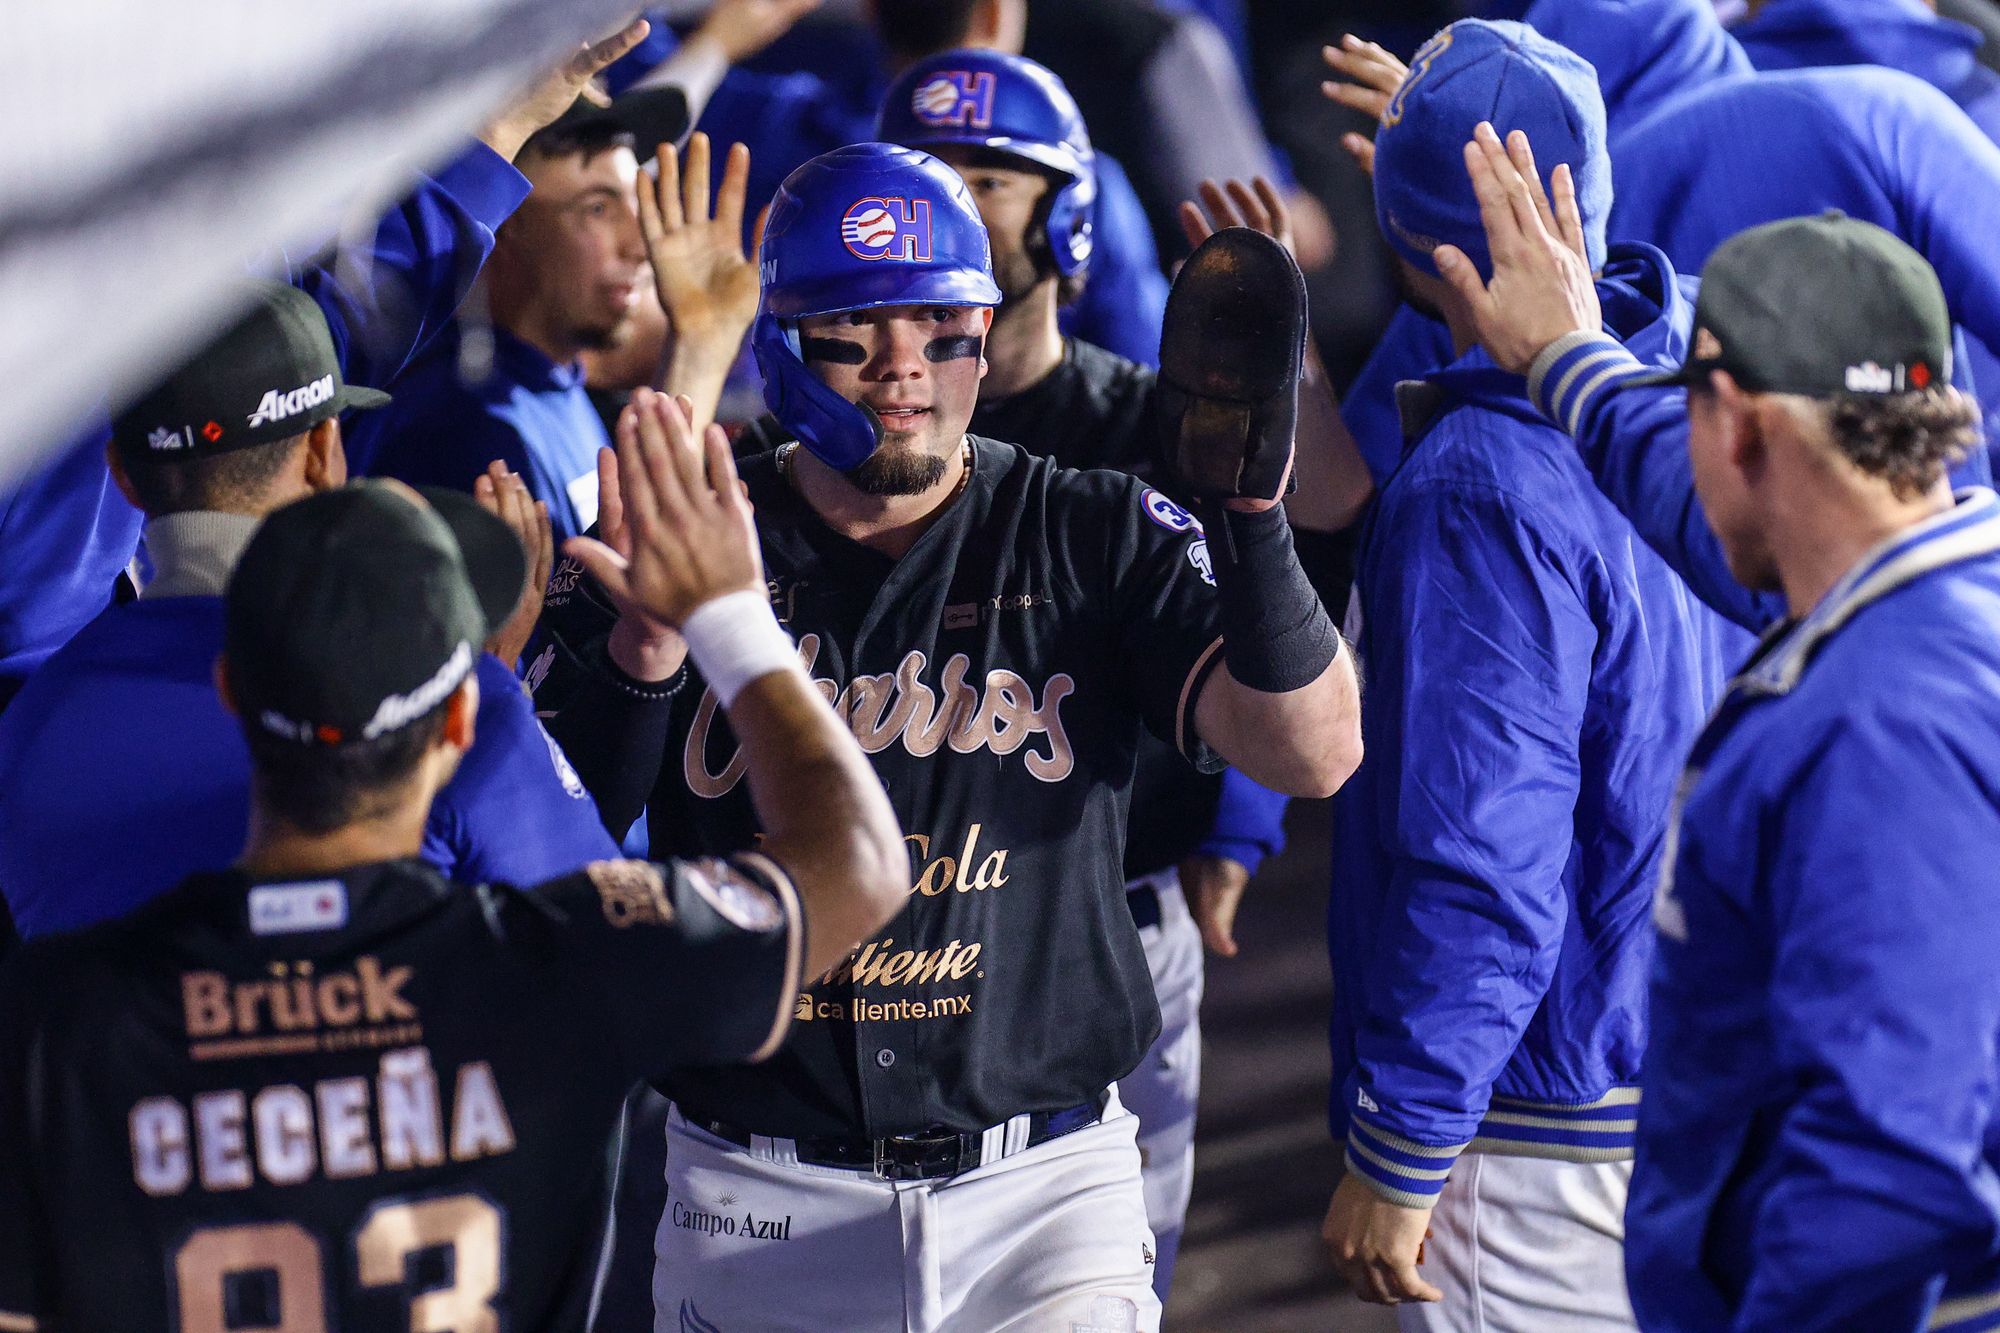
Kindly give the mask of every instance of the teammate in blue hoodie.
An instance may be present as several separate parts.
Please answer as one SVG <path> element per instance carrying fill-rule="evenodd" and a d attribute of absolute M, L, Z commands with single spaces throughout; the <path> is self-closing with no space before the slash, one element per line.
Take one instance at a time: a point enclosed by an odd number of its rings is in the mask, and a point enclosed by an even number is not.
<path fill-rule="evenodd" d="M 344 382 L 326 321 L 311 298 L 291 286 L 264 284 L 250 313 L 114 423 L 114 477 L 147 519 L 145 537 L 156 571 L 138 600 L 109 608 L 41 666 L 0 722 L 0 890 L 24 938 L 121 916 L 197 871 L 227 865 L 243 847 L 249 818 L 250 764 L 241 733 L 214 693 L 213 667 L 222 645 L 223 587 L 263 514 L 301 495 L 338 486 L 347 479 L 337 413 L 384 403 L 386 395 Z M 590 798 L 540 724 L 511 669 L 489 653 L 479 658 L 478 742 L 431 812 L 425 857 L 460 879 L 532 884 L 617 853 Z M 511 630 L 523 640 L 540 599 Z"/>
<path fill-rule="evenodd" d="M 1976 1331 L 2000 1325 L 2000 986 L 1991 963 L 2000 933 L 2000 886 L 1992 855 L 2000 820 L 2000 500 L 1983 487 L 1950 495 L 1944 470 L 1975 438 L 1976 409 L 1949 385 L 1950 319 L 1939 281 L 1920 256 L 1879 228 L 1838 214 L 1766 224 L 1725 243 L 1707 264 L 1687 362 L 1661 377 L 1603 334 L 1568 210 L 1546 217 L 1529 199 L 1533 166 L 1484 137 L 1470 154 L 1498 261 L 1488 291 L 1464 261 L 1444 265 L 1494 357 L 1528 373 L 1539 406 L 1573 435 L 1599 486 L 1710 601 L 1770 630 L 1691 751 L 1653 919 L 1660 935 L 1627 1256 L 1633 1303 L 1648 1330 Z"/>
<path fill-rule="evenodd" d="M 1336 799 L 1336 880 L 1331 901 L 1333 1130 L 1347 1142 L 1346 1169 L 1324 1224 L 1336 1264 L 1364 1298 L 1395 1303 L 1404 1329 L 1559 1331 L 1631 1326 L 1622 1278 L 1623 1217 L 1645 1040 L 1643 985 L 1652 947 L 1646 912 L 1679 760 L 1716 697 L 1735 632 L 1712 615 L 1596 489 L 1572 447 L 1524 398 L 1522 382 L 1473 347 L 1404 396 L 1410 451 L 1378 499 L 1359 564 L 1357 629 L 1369 683 L 1363 768 Z M 1522 24 L 1456 22 L 1419 51 L 1385 115 L 1376 155 L 1377 217 L 1413 296 L 1436 304 L 1458 346 L 1471 347 L 1469 317 L 1434 267 L 1431 250 L 1447 242 L 1484 259 L 1477 204 L 1460 164 L 1462 144 L 1481 120 L 1534 129 L 1575 186 L 1609 329 L 1642 360 L 1670 366 L 1684 353 L 1693 311 L 1676 274 L 1656 249 L 1603 242 L 1611 194 L 1602 105 L 1590 66 Z"/>
<path fill-rule="evenodd" d="M 2000 447 L 2000 362 L 1989 350 L 2000 347 L 2000 255 L 1992 244 L 1992 219 L 2000 214 L 2000 149 L 1941 93 L 1909 75 L 1884 68 L 1800 69 L 1726 81 L 1670 99 L 1627 131 L 1613 146 L 1646 169 L 1624 174 L 1612 222 L 1613 234 L 1656 243 L 1685 271 L 1697 271 L 1722 240 L 1754 224 L 1835 208 L 1884 227 L 1918 250 L 1938 273 L 1955 319 L 1967 336 L 1967 356 L 1954 359 L 1955 380 L 1985 397 L 1988 450 Z M 1959 484 L 1982 484 L 1991 478 L 1985 458 L 1976 453 L 1953 473 Z"/>
<path fill-rule="evenodd" d="M 1720 80 L 1753 72 L 1750 60 L 1718 23 L 1708 0 L 1538 0 L 1526 10 L 1523 22 L 1586 59 L 1595 68 L 1605 108 L 1607 139 L 1622 206 L 1628 185 L 1648 170 L 1643 156 L 1628 157 L 1621 144 L 1623 133 L 1666 100 Z M 1454 355 L 1444 326 L 1404 302 L 1397 309 L 1342 401 L 1342 416 L 1379 485 L 1401 460 L 1403 440 L 1395 409 L 1394 384 L 1447 363 Z M 1378 48 L 1352 43 L 1328 57 L 1335 72 L 1349 78 L 1364 71 L 1372 75 L 1370 84 L 1352 84 L 1337 100 L 1375 116 L 1400 77 L 1400 64 Z M 1609 234 L 1615 238 L 1657 241 L 1653 236 L 1620 230 L 1620 213 L 1614 212 Z M 1669 256 L 1684 272 L 1694 272 L 1700 262 L 1689 265 L 1668 247 Z M 1711 151 L 1712 143 L 1691 139 L 1696 151 Z"/>
<path fill-rule="evenodd" d="M 1984 37 L 1972 26 L 1939 16 L 1934 7 L 1919 0 L 1759 0 L 1749 6 L 1749 15 L 1729 30 L 1757 68 L 1766 71 L 1818 67 L 1877 65 L 1913 75 L 1947 95 L 1990 137 L 2000 141 L 2000 75 L 1981 64 L 1977 56 Z"/>

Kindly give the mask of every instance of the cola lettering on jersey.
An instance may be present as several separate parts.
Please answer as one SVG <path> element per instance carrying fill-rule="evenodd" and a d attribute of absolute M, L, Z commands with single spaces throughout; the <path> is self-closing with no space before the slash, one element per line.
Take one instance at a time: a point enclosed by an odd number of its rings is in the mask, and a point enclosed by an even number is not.
<path fill-rule="evenodd" d="M 1075 756 L 1060 714 L 1061 702 L 1076 690 L 1074 679 L 1065 672 L 1050 676 L 1038 695 L 1033 685 L 1014 671 L 998 669 L 987 672 L 983 689 L 966 681 L 972 663 L 965 653 L 954 654 L 944 662 L 935 691 L 923 678 L 929 662 L 922 650 L 910 650 L 893 673 L 855 676 L 844 688 L 817 676 L 814 682 L 853 732 L 865 753 L 876 754 L 900 742 L 913 757 L 926 758 L 948 745 L 955 753 L 970 754 L 983 749 L 1003 758 L 1041 738 L 1044 748 L 1027 750 L 1023 763 L 1031 776 L 1050 784 L 1063 782 L 1073 772 Z M 712 800 L 727 794 L 742 780 L 746 765 L 739 748 L 718 771 L 709 767 L 707 744 L 719 707 L 712 688 L 703 695 L 684 748 L 684 780 L 695 795 Z M 822 641 L 810 632 L 799 641 L 800 656 L 810 675 Z"/>
<path fill-rule="evenodd" d="M 418 1009 L 403 993 L 414 969 L 408 966 L 384 967 L 376 956 L 362 955 L 352 969 L 318 973 L 310 960 L 270 963 L 268 979 L 238 982 L 215 970 L 183 973 L 180 982 L 184 1021 L 191 1059 L 205 1060 L 390 1046 L 422 1040 Z"/>
<path fill-rule="evenodd" d="M 246 1189 L 258 1182 L 285 1187 L 316 1179 L 349 1179 L 507 1154 L 516 1148 L 515 1133 L 491 1066 L 482 1060 L 458 1066 L 447 1101 L 427 1048 L 413 1047 L 383 1053 L 374 1079 L 358 1076 L 323 1079 L 312 1084 L 282 1083 L 255 1089 L 218 1089 L 197 1094 L 187 1102 L 173 1096 L 152 1096 L 135 1103 L 128 1116 L 133 1178 L 141 1190 L 154 1197 L 175 1197 L 196 1186 L 207 1193 Z"/>
<path fill-rule="evenodd" d="M 984 824 L 975 822 L 969 828 L 956 854 L 931 855 L 932 839 L 926 834 L 905 834 L 913 865 L 912 895 L 935 897 L 948 892 L 965 893 L 1001 887 L 1009 881 L 1006 872 L 1007 849 L 982 849 L 979 841 Z"/>

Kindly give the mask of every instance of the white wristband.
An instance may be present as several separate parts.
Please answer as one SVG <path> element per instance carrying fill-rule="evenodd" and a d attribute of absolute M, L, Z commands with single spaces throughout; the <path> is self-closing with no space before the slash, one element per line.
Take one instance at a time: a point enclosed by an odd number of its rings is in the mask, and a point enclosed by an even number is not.
<path fill-rule="evenodd" d="M 776 621 L 767 596 L 761 591 L 744 590 L 723 595 L 699 605 L 680 626 L 691 658 L 724 707 L 728 707 L 746 684 L 770 672 L 792 668 L 802 670 L 796 645 Z"/>

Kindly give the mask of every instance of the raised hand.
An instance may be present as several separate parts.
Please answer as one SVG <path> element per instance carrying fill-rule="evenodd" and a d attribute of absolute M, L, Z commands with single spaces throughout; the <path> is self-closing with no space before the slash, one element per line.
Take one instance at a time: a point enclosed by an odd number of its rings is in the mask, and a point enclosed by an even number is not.
<path fill-rule="evenodd" d="M 677 627 L 701 604 L 731 592 L 764 589 L 761 558 L 749 503 L 739 485 L 725 434 L 716 425 L 697 435 L 682 402 L 641 388 L 619 422 L 617 460 L 617 524 L 600 527 L 626 546 L 622 553 L 606 540 L 573 537 L 563 549 L 586 567 L 622 611 L 629 607 L 660 624 Z"/>
<path fill-rule="evenodd" d="M 638 194 L 641 226 L 661 302 L 678 337 L 708 337 L 734 330 L 738 342 L 754 317 L 760 290 L 754 253 L 746 256 L 742 231 L 750 158 L 746 145 L 731 145 L 711 212 L 710 185 L 711 145 L 707 134 L 696 131 L 687 144 L 685 164 L 672 144 L 658 146 L 658 177 L 649 188 L 643 180 Z"/>
<path fill-rule="evenodd" d="M 527 139 L 560 117 L 590 85 L 597 74 L 633 49 L 649 33 L 649 23 L 637 18 L 617 32 L 597 42 L 581 44 L 578 50 L 485 128 L 478 137 L 511 162 Z"/>
<path fill-rule="evenodd" d="M 523 595 L 510 617 L 493 631 L 485 649 L 512 666 L 521 655 L 540 615 L 553 561 L 553 535 L 546 504 L 534 499 L 523 480 L 498 459 L 475 481 L 473 494 L 478 504 L 507 524 L 522 544 L 527 557 L 528 575 Z"/>
<path fill-rule="evenodd" d="M 1321 90 L 1324 96 L 1380 122 L 1409 70 L 1400 59 L 1381 46 L 1347 34 L 1338 46 L 1323 46 L 1322 58 L 1339 78 L 1322 81 Z M 1350 132 L 1342 136 L 1342 145 L 1360 166 L 1372 176 L 1375 148 L 1368 137 Z"/>
<path fill-rule="evenodd" d="M 1553 174 L 1553 203 L 1543 188 L 1526 134 L 1514 130 L 1504 146 L 1491 124 L 1482 122 L 1465 149 L 1465 163 L 1479 201 L 1493 267 L 1492 280 L 1483 281 L 1476 267 L 1457 247 L 1442 245 L 1432 254 L 1441 275 L 1453 285 L 1473 315 L 1477 337 L 1497 365 L 1516 373 L 1526 373 L 1541 350 L 1570 332 L 1601 329 L 1601 314 L 1572 177 L 1567 164 L 1559 164 Z"/>
<path fill-rule="evenodd" d="M 1204 180 L 1198 188 L 1201 200 L 1183 200 L 1179 209 L 1180 224 L 1191 248 L 1198 246 L 1215 231 L 1232 226 L 1244 226 L 1275 238 L 1297 257 L 1290 213 L 1283 195 L 1265 178 L 1257 175 L 1249 184 L 1233 179 L 1220 184 L 1213 180 Z"/>
<path fill-rule="evenodd" d="M 729 63 L 734 64 L 759 53 L 785 33 L 804 16 L 819 7 L 823 0 L 718 0 L 697 32 L 715 41 Z"/>

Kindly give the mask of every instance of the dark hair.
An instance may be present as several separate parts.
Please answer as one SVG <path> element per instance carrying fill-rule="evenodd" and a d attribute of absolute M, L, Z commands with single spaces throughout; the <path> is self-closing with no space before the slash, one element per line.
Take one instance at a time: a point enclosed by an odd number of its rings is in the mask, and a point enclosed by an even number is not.
<path fill-rule="evenodd" d="M 517 162 L 580 156 L 586 165 L 600 154 L 620 148 L 633 149 L 635 142 L 634 135 L 609 122 L 599 120 L 567 125 L 561 119 L 528 137 L 517 156 Z"/>
<path fill-rule="evenodd" d="M 1862 471 L 1887 482 L 1895 496 L 1908 501 L 1934 487 L 1943 471 L 1961 459 L 1978 441 L 1980 416 L 1972 400 L 1947 389 L 1931 389 L 1883 396 L 1843 395 L 1826 400 L 1822 406 L 1832 438 L 1842 453 Z"/>
<path fill-rule="evenodd" d="M 145 513 L 154 517 L 183 512 L 217 510 L 240 512 L 255 510 L 306 436 L 302 434 L 210 455 L 174 458 L 154 454 L 141 448 L 119 447 L 119 459 Z"/>
<path fill-rule="evenodd" d="M 877 30 L 883 42 L 892 54 L 906 58 L 919 58 L 963 45 L 971 32 L 973 15 L 983 0 L 875 0 L 875 18 Z"/>
<path fill-rule="evenodd" d="M 394 809 L 401 791 L 443 729 L 447 701 L 423 717 L 376 738 L 332 745 L 304 744 L 271 734 L 251 717 L 243 718 L 243 730 L 252 760 L 252 784 L 260 805 L 285 823 L 305 833 L 323 834 Z"/>

